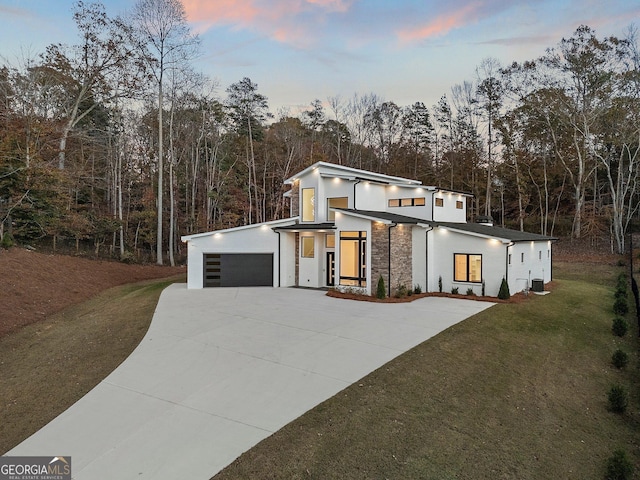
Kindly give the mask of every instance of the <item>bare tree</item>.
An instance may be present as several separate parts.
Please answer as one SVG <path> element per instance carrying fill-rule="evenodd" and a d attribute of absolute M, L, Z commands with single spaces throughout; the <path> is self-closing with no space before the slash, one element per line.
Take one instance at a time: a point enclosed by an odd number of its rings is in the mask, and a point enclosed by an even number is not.
<path fill-rule="evenodd" d="M 157 163 L 158 168 L 157 205 L 157 233 L 156 252 L 158 265 L 163 265 L 163 185 L 164 141 L 163 137 L 164 77 L 168 70 L 177 67 L 179 63 L 186 62 L 196 55 L 199 44 L 199 39 L 197 35 L 193 34 L 188 26 L 184 7 L 180 0 L 139 0 L 135 6 L 131 16 L 134 32 L 133 38 L 135 43 L 144 54 L 148 70 L 152 73 L 157 88 L 158 128 Z"/>
<path fill-rule="evenodd" d="M 59 143 L 58 166 L 60 170 L 65 168 L 66 145 L 69 134 L 77 125 L 97 107 L 124 97 L 130 97 L 143 79 L 138 68 L 138 64 L 127 41 L 128 35 L 127 28 L 123 22 L 108 17 L 102 4 L 79 1 L 75 4 L 73 16 L 82 39 L 80 44 L 70 47 L 58 44 L 51 45 L 47 48 L 42 64 L 38 68 L 47 73 L 60 87 L 57 98 L 63 125 Z"/>

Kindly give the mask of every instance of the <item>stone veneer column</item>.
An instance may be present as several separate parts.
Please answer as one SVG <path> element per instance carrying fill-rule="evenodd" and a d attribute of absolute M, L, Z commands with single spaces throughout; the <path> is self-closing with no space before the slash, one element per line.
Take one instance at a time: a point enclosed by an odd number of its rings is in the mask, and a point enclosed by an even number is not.
<path fill-rule="evenodd" d="M 300 204 L 299 203 L 300 192 L 299 185 L 299 181 L 295 180 L 292 186 L 290 202 L 291 200 L 291 217 L 295 217 L 299 215 Z"/>
<path fill-rule="evenodd" d="M 369 242 L 371 255 L 371 290 L 372 295 L 376 295 L 378 281 L 381 274 L 385 282 L 385 292 L 388 292 L 389 283 L 388 268 L 388 226 L 378 222 L 372 222 L 371 233 L 371 238 Z"/>
<path fill-rule="evenodd" d="M 399 225 L 391 229 L 391 292 L 394 293 L 399 285 L 403 285 L 409 290 L 413 289 L 412 281 L 413 277 L 412 272 L 412 227 L 409 225 Z"/>

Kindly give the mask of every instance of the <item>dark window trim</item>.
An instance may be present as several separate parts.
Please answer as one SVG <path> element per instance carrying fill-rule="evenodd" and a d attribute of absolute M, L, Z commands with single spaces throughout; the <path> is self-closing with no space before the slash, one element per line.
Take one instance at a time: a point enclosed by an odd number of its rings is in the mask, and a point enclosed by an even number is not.
<path fill-rule="evenodd" d="M 405 198 L 388 199 L 388 207 L 390 208 L 409 207 L 418 206 L 418 207 L 422 206 L 426 206 L 426 197 L 403 197 Z M 401 204 L 404 201 L 409 201 L 410 199 L 410 204 L 406 205 Z M 420 200 L 423 202 L 420 204 L 416 204 L 416 200 Z M 392 205 L 392 202 L 397 202 L 397 205 Z"/>
<path fill-rule="evenodd" d="M 339 278 L 340 285 L 345 287 L 356 286 L 360 288 L 363 288 L 367 286 L 366 277 L 366 258 L 367 248 L 366 244 L 367 238 L 366 231 L 358 231 L 358 236 L 343 236 L 343 231 L 340 231 L 339 241 L 345 240 L 346 241 L 358 241 L 358 270 L 361 277 L 343 276 L 341 273 L 341 264 L 338 267 L 340 273 Z M 342 280 L 358 281 L 358 285 L 343 285 Z M 340 245 L 340 250 L 342 255 L 341 243 Z M 340 262 L 342 262 L 342 258 L 340 258 Z"/>
<path fill-rule="evenodd" d="M 473 253 L 454 253 L 453 260 L 453 282 L 460 283 L 466 283 L 481 284 L 483 280 L 483 273 L 484 267 L 483 254 Z M 481 265 L 480 272 L 480 280 L 475 281 L 469 280 L 470 276 L 470 266 L 469 257 L 471 256 L 479 256 Z M 456 256 L 466 256 L 466 280 L 457 280 L 455 275 L 456 271 Z"/>

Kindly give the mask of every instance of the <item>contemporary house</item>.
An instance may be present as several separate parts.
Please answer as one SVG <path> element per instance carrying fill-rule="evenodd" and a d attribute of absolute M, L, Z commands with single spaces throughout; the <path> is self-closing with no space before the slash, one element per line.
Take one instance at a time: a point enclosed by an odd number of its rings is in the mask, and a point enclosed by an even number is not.
<path fill-rule="evenodd" d="M 390 295 L 400 286 L 410 289 L 419 285 L 423 291 L 450 291 L 454 288 L 465 294 L 470 288 L 476 294 L 497 295 L 503 278 L 507 280 L 511 294 L 552 280 L 552 237 L 495 227 L 490 223 L 467 223 L 467 203 L 469 194 L 423 185 L 419 181 L 375 173 L 319 161 L 284 182 L 292 187 L 285 195 L 290 197 L 291 218 L 181 237 L 188 245 L 188 288 L 239 286 L 305 287 L 350 289 L 369 294 L 375 292 L 378 280 L 381 275 Z"/>

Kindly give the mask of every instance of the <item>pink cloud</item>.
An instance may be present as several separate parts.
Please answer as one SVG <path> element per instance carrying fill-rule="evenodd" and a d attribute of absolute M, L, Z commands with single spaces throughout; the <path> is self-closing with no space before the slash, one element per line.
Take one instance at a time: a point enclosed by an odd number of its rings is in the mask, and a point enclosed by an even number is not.
<path fill-rule="evenodd" d="M 308 44 L 318 31 L 318 26 L 322 25 L 322 17 L 329 13 L 346 13 L 355 0 L 201 0 L 183 0 L 187 17 L 192 22 L 196 24 L 201 32 L 217 25 L 231 25 L 238 28 L 256 30 L 282 43 Z"/>
<path fill-rule="evenodd" d="M 397 35 L 400 40 L 404 43 L 409 43 L 429 38 L 445 35 L 450 31 L 476 21 L 481 17 L 480 10 L 483 6 L 482 2 L 472 2 L 460 9 L 453 12 L 441 15 L 425 25 L 415 28 L 400 30 Z"/>

